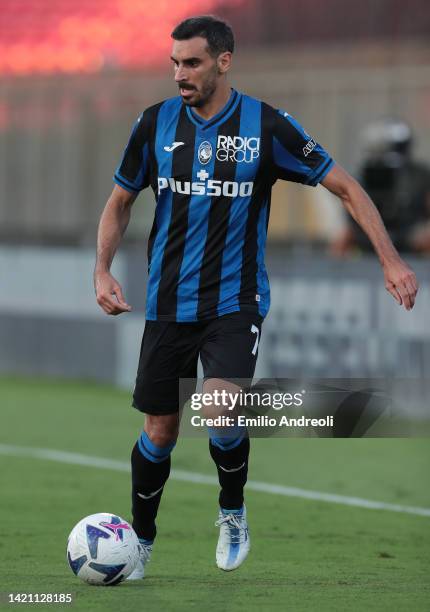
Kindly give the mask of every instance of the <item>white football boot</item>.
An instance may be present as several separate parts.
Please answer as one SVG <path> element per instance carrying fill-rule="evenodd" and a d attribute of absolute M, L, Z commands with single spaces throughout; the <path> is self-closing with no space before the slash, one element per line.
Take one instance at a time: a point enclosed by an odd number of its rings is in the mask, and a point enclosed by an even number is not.
<path fill-rule="evenodd" d="M 153 542 L 146 542 L 140 540 L 139 547 L 140 557 L 135 568 L 132 573 L 128 576 L 127 580 L 134 580 L 143 579 L 145 574 L 145 566 L 150 560 L 151 555 L 153 546 Z"/>
<path fill-rule="evenodd" d="M 220 533 L 216 551 L 216 563 L 219 568 L 226 571 L 230 571 L 235 569 L 240 566 L 247 556 L 250 549 L 250 541 L 248 528 L 246 518 L 246 510 L 245 504 L 241 510 L 235 511 L 220 509 L 219 518 L 214 525 L 220 527 Z"/>

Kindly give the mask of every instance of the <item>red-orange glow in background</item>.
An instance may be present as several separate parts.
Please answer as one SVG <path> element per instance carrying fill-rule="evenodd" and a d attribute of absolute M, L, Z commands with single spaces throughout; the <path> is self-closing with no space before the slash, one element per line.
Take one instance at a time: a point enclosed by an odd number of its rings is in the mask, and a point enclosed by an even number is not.
<path fill-rule="evenodd" d="M 176 24 L 183 19 L 192 15 L 209 13 L 216 10 L 219 0 L 181 0 L 177 2 L 166 0 L 0 0 L 0 75 L 13 74 L 93 72 L 108 68 L 141 68 L 154 67 L 166 61 L 171 45 L 170 33 Z M 238 4 L 244 0 L 231 0 L 229 4 Z"/>

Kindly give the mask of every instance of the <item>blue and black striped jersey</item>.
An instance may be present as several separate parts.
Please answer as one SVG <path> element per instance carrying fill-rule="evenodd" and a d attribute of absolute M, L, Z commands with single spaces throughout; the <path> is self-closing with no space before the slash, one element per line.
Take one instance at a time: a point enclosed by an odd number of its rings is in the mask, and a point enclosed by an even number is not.
<path fill-rule="evenodd" d="M 150 320 L 189 322 L 218 317 L 231 312 L 245 310 L 265 316 L 269 310 L 270 294 L 264 258 L 272 186 L 278 178 L 314 186 L 322 180 L 334 163 L 322 147 L 313 140 L 289 114 L 233 89 L 228 103 L 217 115 L 206 121 L 200 117 L 177 96 L 146 109 L 136 122 L 114 179 L 117 184 L 131 192 L 138 192 L 148 186 L 153 189 L 157 203 L 154 221 L 148 243 L 149 277 L 147 291 L 146 318 Z"/>

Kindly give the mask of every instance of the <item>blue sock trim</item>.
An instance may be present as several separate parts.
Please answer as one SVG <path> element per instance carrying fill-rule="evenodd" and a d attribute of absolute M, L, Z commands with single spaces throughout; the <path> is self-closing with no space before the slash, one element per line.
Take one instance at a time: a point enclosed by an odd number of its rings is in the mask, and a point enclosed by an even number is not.
<path fill-rule="evenodd" d="M 153 443 L 145 431 L 143 431 L 140 437 L 146 448 L 148 448 L 153 455 L 158 456 L 162 456 L 162 455 L 166 456 L 171 453 L 177 442 L 175 441 L 164 447 L 160 447 Z"/>
<path fill-rule="evenodd" d="M 154 541 L 155 540 L 147 540 L 143 538 L 137 538 L 139 539 L 139 543 L 146 545 L 152 545 Z"/>
<path fill-rule="evenodd" d="M 159 447 L 152 442 L 146 432 L 142 432 L 142 433 L 138 440 L 138 446 L 140 451 L 142 455 L 150 461 L 154 463 L 159 463 L 167 459 L 174 447 L 177 442 L 173 442 L 169 445 L 165 447 Z"/>
<path fill-rule="evenodd" d="M 222 437 L 218 437 L 211 435 L 216 431 L 212 428 L 208 428 L 210 437 L 210 442 L 221 450 L 224 451 L 232 450 L 240 444 L 244 438 L 246 433 L 246 427 L 236 427 L 230 432 L 228 436 Z"/>
<path fill-rule="evenodd" d="M 222 508 L 221 506 L 221 512 L 225 515 L 232 514 L 236 514 L 238 515 L 243 514 L 243 505 L 241 508 L 237 509 L 230 509 Z"/>

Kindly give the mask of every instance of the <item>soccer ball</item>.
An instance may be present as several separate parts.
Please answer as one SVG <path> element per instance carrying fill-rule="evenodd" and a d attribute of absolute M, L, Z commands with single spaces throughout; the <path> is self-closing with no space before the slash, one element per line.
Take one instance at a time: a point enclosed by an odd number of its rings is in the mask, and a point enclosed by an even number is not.
<path fill-rule="evenodd" d="M 67 560 L 74 574 L 87 583 L 93 585 L 117 585 L 131 574 L 135 567 L 139 558 L 139 542 L 137 536 L 132 528 L 127 522 L 117 515 L 108 513 L 97 513 L 84 518 L 74 527 L 69 536 L 67 547 Z"/>

